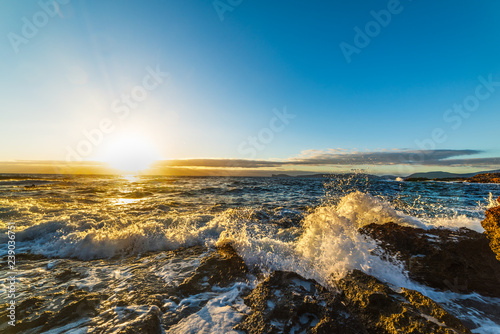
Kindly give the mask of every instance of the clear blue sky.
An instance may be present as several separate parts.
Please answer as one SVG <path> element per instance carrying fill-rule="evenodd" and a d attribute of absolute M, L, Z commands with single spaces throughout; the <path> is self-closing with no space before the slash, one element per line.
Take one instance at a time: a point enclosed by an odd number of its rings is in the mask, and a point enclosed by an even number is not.
<path fill-rule="evenodd" d="M 7 1 L 0 2 L 1 105 L 0 160 L 64 160 L 69 146 L 74 147 L 85 138 L 81 131 L 96 128 L 104 117 L 111 119 L 116 130 L 104 138 L 104 142 L 118 133 L 140 133 L 148 137 L 163 159 L 218 158 L 287 159 L 298 156 L 302 151 L 341 148 L 346 150 L 419 149 L 414 141 L 430 138 L 433 129 L 442 128 L 448 139 L 435 145 L 436 149 L 481 150 L 477 157 L 499 157 L 500 90 L 493 92 L 455 129 L 442 118 L 446 110 L 475 92 L 479 76 L 500 81 L 500 2 L 491 0 L 478 2 L 453 1 L 403 0 L 389 23 L 347 62 L 339 45 L 344 42 L 354 45 L 355 26 L 362 28 L 374 19 L 370 12 L 386 9 L 391 1 L 244 1 L 224 12 L 222 21 L 212 1 L 59 1 L 57 13 L 44 24 L 44 14 L 38 14 L 39 31 L 13 48 L 13 33 L 23 38 L 23 17 L 31 22 L 42 9 L 37 1 Z M 171 75 L 123 120 L 111 111 L 112 103 L 141 83 L 149 69 L 158 67 Z M 243 154 L 240 145 L 269 125 L 275 108 L 281 110 L 286 106 L 287 112 L 296 116 L 252 157 Z"/>

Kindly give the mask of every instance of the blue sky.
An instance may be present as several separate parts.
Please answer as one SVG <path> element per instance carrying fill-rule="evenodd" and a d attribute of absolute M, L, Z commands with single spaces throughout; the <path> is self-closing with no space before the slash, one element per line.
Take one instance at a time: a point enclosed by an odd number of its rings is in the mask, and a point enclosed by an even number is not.
<path fill-rule="evenodd" d="M 101 139 L 83 159 L 96 160 L 108 141 L 119 135 L 138 134 L 152 143 L 159 159 L 189 159 L 198 158 L 284 160 L 301 156 L 301 151 L 342 149 L 348 152 L 423 149 L 416 144 L 431 137 L 432 130 L 439 128 L 446 139 L 424 148 L 455 150 L 475 150 L 473 157 L 492 158 L 500 156 L 498 141 L 500 90 L 491 92 L 467 118 L 460 116 L 461 124 L 443 118 L 447 109 L 473 95 L 482 78 L 500 81 L 500 3 L 493 1 L 474 2 L 432 1 L 326 1 L 230 1 L 97 1 L 59 0 L 57 13 L 45 21 L 38 1 L 3 1 L 0 5 L 0 31 L 3 37 L 0 43 L 1 105 L 0 160 L 65 160 L 69 147 L 74 148 L 87 137 L 82 133 L 97 128 L 103 119 L 111 119 L 115 130 Z M 141 83 L 150 68 L 168 72 L 170 76 L 121 120 L 111 109 L 112 103 Z M 343 42 L 355 46 L 355 26 L 365 31 L 366 24 L 375 19 L 370 11 L 387 10 L 388 5 L 398 9 L 388 24 L 370 38 L 370 43 L 347 61 L 339 45 Z M 242 153 L 249 136 L 257 136 L 275 116 L 273 108 L 296 115 L 253 155 Z M 23 36 L 24 17 L 32 23 L 37 14 L 41 23 L 33 37 Z M 213 3 L 228 9 L 221 18 Z M 25 39 L 15 47 L 12 34 Z M 54 1 L 43 1 L 51 11 Z M 483 163 L 480 167 L 494 167 L 494 163 Z"/>

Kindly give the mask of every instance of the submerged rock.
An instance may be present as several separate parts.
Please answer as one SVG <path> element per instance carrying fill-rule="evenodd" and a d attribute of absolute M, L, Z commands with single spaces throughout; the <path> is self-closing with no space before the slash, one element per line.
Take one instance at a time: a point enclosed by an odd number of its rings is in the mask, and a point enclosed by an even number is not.
<path fill-rule="evenodd" d="M 359 231 L 378 241 L 381 247 L 390 254 L 395 255 L 405 264 L 411 278 L 428 286 L 442 290 L 450 290 L 454 292 L 467 293 L 476 292 L 487 296 L 500 297 L 500 263 L 495 257 L 489 246 L 487 237 L 483 234 L 464 228 L 458 230 L 440 229 L 423 230 L 423 229 L 402 226 L 393 223 L 385 224 L 371 224 L 364 227 Z"/>
<path fill-rule="evenodd" d="M 247 316 L 234 328 L 251 334 L 264 333 L 338 333 L 354 334 L 373 333 L 379 334 L 396 333 L 471 333 L 458 319 L 448 313 L 436 303 L 416 291 L 404 289 L 399 294 L 373 277 L 356 270 L 337 282 L 337 286 L 343 291 L 338 293 L 326 289 L 313 280 L 308 280 L 294 273 L 278 271 L 273 273 L 256 287 L 244 301 L 252 309 L 252 313 Z"/>
<path fill-rule="evenodd" d="M 490 242 L 490 247 L 492 251 L 496 254 L 496 258 L 500 261 L 500 206 L 497 206 L 486 211 L 486 217 L 481 223 Z M 500 203 L 500 197 L 496 201 Z"/>

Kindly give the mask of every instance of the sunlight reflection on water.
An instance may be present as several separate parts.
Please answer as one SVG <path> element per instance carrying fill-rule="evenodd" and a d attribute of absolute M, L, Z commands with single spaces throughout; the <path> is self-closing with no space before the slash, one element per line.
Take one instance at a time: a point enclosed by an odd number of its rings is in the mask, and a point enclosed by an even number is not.
<path fill-rule="evenodd" d="M 134 199 L 124 198 L 120 198 L 112 201 L 112 204 L 115 205 L 125 205 L 135 203 L 141 200 L 142 199 Z"/>

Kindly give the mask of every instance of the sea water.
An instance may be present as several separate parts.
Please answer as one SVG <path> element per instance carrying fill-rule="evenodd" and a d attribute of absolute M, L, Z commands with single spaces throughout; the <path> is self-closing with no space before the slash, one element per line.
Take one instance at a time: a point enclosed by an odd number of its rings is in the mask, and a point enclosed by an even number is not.
<path fill-rule="evenodd" d="M 101 314 L 77 318 L 69 324 L 51 329 L 50 333 L 85 332 L 100 323 L 118 329 L 126 327 L 131 318 L 139 319 L 151 312 L 162 312 L 155 306 L 122 302 L 123 306 L 116 306 L 118 301 L 141 289 L 157 289 L 174 293 L 176 288 L 217 245 L 229 242 L 249 267 L 256 268 L 265 275 L 275 270 L 292 271 L 327 286 L 353 269 L 359 269 L 393 286 L 415 289 L 432 298 L 479 333 L 500 333 L 500 300 L 475 294 L 468 295 L 437 291 L 410 280 L 403 266 L 396 258 L 377 256 L 377 242 L 357 231 L 366 224 L 394 222 L 402 225 L 427 229 L 437 227 L 456 229 L 464 227 L 480 232 L 485 209 L 498 204 L 495 199 L 500 193 L 500 184 L 473 184 L 458 182 L 408 182 L 382 179 L 364 175 L 341 175 L 326 177 L 216 177 L 13 175 L 0 175 L 0 246 L 0 255 L 6 259 L 8 223 L 16 227 L 17 304 L 36 296 L 43 296 L 43 310 L 57 310 L 69 287 L 109 295 Z M 211 292 L 188 296 L 181 300 L 167 298 L 161 302 L 173 320 L 165 330 L 170 333 L 229 332 L 250 311 L 241 298 L 262 279 L 249 275 L 247 283 L 238 283 L 225 288 L 214 286 Z M 2 270 L 0 297 L 4 304 L 7 300 L 6 270 Z M 69 267 L 74 274 L 66 277 Z"/>

